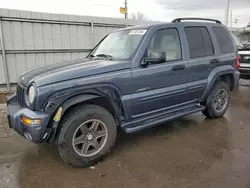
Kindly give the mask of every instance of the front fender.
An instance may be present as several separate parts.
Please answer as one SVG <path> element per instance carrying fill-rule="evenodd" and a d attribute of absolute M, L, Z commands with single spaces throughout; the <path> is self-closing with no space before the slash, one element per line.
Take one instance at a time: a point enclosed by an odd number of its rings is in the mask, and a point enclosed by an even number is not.
<path fill-rule="evenodd" d="M 234 82 L 233 85 L 237 84 L 236 83 L 237 77 L 238 77 L 235 70 L 232 66 L 228 65 L 223 65 L 225 66 L 221 66 L 216 68 L 212 70 L 208 77 L 208 80 L 206 88 L 201 99 L 201 101 L 204 101 L 207 97 L 208 95 L 215 83 L 218 78 L 223 75 L 230 74 L 234 77 L 233 82 Z"/>
<path fill-rule="evenodd" d="M 99 95 L 91 94 L 83 94 L 81 95 L 77 95 L 70 98 L 65 101 L 58 106 L 57 105 L 56 111 L 51 112 L 50 123 L 50 127 L 52 128 L 52 132 L 47 141 L 48 142 L 49 142 L 53 141 L 57 132 L 57 128 L 60 122 L 61 118 L 67 109 L 73 105 L 78 104 L 76 103 L 81 103 L 85 101 L 99 97 Z M 53 102 L 53 100 L 49 102 L 46 108 L 48 112 L 49 111 L 48 109 Z"/>
<path fill-rule="evenodd" d="M 62 92 L 58 94 L 54 94 L 46 103 L 44 110 L 48 115 L 49 113 L 50 120 L 49 127 L 52 128 L 52 133 L 48 141 L 49 142 L 53 141 L 55 137 L 56 132 L 61 119 L 68 108 L 75 104 L 94 99 L 101 97 L 106 97 L 111 100 L 111 105 L 112 105 L 117 116 L 118 117 L 123 117 L 122 114 L 126 115 L 126 113 L 124 113 L 124 109 L 120 100 L 119 89 L 118 91 L 113 88 L 105 86 L 100 87 L 90 88 L 88 89 L 86 88 L 83 90 L 79 88 L 78 89 L 77 91 L 73 91 L 67 92 L 66 93 Z"/>

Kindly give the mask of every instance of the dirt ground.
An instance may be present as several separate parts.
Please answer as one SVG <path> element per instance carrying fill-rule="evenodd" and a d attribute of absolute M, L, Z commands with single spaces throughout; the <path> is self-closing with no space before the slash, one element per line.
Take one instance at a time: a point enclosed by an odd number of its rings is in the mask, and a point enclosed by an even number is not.
<path fill-rule="evenodd" d="M 45 144 L 41 145 L 34 145 L 8 128 L 6 117 L 6 106 L 0 103 L 0 187 L 13 188 L 19 187 L 22 188 L 76 188 L 118 188 L 122 187 L 137 188 L 143 188 L 188 187 L 192 188 L 211 187 L 218 187 L 237 188 L 250 187 L 250 85 L 250 81 L 240 81 L 240 87 L 232 95 L 230 108 L 224 118 L 213 120 L 207 119 L 199 113 L 179 119 L 163 125 L 133 134 L 127 135 L 123 133 L 119 133 L 115 147 L 108 157 L 98 164 L 91 168 L 79 169 L 72 168 L 63 162 L 52 145 Z"/>

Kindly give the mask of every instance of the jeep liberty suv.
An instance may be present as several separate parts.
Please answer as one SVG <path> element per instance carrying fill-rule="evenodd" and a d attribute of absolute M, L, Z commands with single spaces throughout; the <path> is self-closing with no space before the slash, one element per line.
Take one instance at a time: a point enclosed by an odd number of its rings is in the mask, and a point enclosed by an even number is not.
<path fill-rule="evenodd" d="M 35 143 L 42 143 L 47 142 L 56 144 L 61 157 L 65 161 L 75 167 L 85 167 L 95 164 L 105 156 L 114 145 L 119 128 L 127 133 L 131 133 L 163 123 L 176 118 L 201 111 L 206 116 L 210 118 L 218 118 L 224 115 L 228 108 L 230 91 L 234 89 L 239 77 L 239 71 L 238 52 L 229 31 L 217 20 L 197 18 L 178 18 L 169 23 L 129 27 L 107 35 L 92 51 L 86 58 L 81 60 L 64 62 L 40 68 L 27 72 L 21 76 L 15 94 L 8 98 L 8 116 L 9 124 L 16 132 Z"/>

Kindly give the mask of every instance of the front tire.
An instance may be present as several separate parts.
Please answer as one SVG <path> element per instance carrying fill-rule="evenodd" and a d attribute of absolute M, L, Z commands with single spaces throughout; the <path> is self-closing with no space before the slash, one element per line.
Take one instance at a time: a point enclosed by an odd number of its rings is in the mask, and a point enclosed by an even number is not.
<path fill-rule="evenodd" d="M 64 117 L 64 121 L 62 123 L 62 127 L 59 134 L 57 142 L 58 150 L 60 155 L 64 161 L 75 167 L 87 167 L 96 163 L 100 161 L 103 157 L 107 155 L 112 148 L 115 142 L 117 133 L 117 128 L 116 123 L 112 115 L 105 109 L 99 106 L 95 105 L 85 105 L 75 109 Z"/>
<path fill-rule="evenodd" d="M 226 112 L 228 108 L 229 98 L 230 91 L 229 87 L 226 83 L 222 81 L 217 81 L 219 82 L 216 82 L 209 95 L 207 98 L 206 103 L 206 108 L 203 112 L 203 114 L 209 118 L 218 118 L 223 116 Z"/>

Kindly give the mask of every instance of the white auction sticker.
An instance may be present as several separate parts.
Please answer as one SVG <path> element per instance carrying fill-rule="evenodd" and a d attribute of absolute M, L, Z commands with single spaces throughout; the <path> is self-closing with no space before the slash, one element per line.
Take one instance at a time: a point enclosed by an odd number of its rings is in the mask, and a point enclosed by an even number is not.
<path fill-rule="evenodd" d="M 131 30 L 129 34 L 130 35 L 144 35 L 145 34 L 147 30 Z"/>

